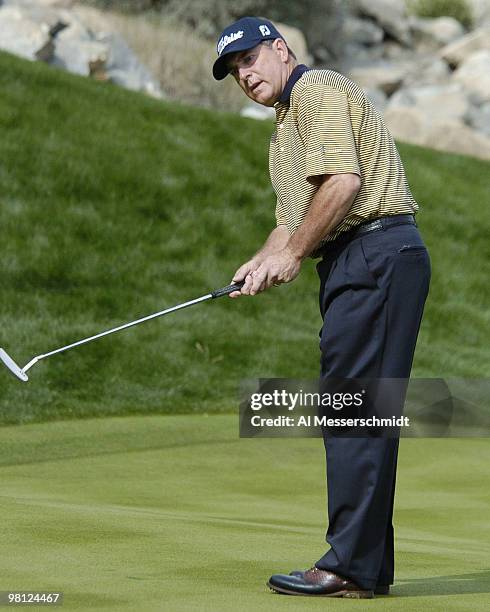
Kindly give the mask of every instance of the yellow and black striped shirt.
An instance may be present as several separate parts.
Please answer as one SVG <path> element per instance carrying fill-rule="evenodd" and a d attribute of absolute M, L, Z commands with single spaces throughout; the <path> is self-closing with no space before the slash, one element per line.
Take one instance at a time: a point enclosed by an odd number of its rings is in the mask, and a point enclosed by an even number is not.
<path fill-rule="evenodd" d="M 301 64 L 295 68 L 279 100 L 275 103 L 276 117 L 276 129 L 271 138 L 269 154 L 269 166 L 271 181 L 277 196 L 276 219 L 278 225 L 285 224 L 291 234 L 299 227 L 320 184 L 319 176 L 328 174 L 355 173 L 361 177 L 361 187 L 346 217 L 322 242 L 334 240 L 343 232 L 371 219 L 398 214 L 414 214 L 419 208 L 410 191 L 396 145 L 383 120 L 360 87 L 341 74 L 330 70 L 309 70 Z"/>

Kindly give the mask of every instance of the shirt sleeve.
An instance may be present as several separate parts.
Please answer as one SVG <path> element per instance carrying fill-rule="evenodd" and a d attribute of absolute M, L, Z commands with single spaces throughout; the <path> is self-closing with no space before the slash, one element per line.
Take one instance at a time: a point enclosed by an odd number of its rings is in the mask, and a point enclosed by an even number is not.
<path fill-rule="evenodd" d="M 343 92 L 327 86 L 320 84 L 318 85 L 308 85 L 300 95 L 298 110 L 298 128 L 303 141 L 306 147 L 306 179 L 309 180 L 319 175 L 348 173 L 361 174 L 349 111 L 348 96 Z"/>
<path fill-rule="evenodd" d="M 287 219 L 279 198 L 279 196 L 277 199 L 275 211 L 276 222 L 276 226 L 283 225 L 287 225 Z"/>

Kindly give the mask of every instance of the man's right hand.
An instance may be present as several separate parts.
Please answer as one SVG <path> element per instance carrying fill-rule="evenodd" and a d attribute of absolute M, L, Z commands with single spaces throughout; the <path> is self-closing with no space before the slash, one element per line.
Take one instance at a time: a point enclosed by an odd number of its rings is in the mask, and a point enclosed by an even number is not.
<path fill-rule="evenodd" d="M 253 283 L 252 272 L 258 269 L 261 264 L 261 260 L 254 258 L 251 259 L 238 268 L 233 277 L 232 280 L 233 283 L 243 281 L 244 279 L 245 283 L 239 291 L 235 291 L 229 294 L 229 297 L 234 298 L 238 297 L 242 295 L 249 295 Z"/>
<path fill-rule="evenodd" d="M 252 273 L 256 271 L 267 257 L 269 255 L 284 248 L 288 243 L 290 235 L 286 225 L 280 225 L 273 229 L 262 248 L 248 261 L 238 268 L 233 277 L 232 282 L 246 281 L 240 291 L 231 292 L 228 297 L 235 298 L 244 295 L 250 295 L 250 291 L 253 283 Z"/>

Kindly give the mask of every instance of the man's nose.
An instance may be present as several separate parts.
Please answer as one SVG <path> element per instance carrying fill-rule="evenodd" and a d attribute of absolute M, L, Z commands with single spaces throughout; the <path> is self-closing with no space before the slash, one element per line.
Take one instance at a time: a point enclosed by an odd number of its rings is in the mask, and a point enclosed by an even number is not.
<path fill-rule="evenodd" d="M 250 68 L 244 67 L 240 67 L 238 70 L 239 79 L 247 83 L 248 85 L 248 80 L 251 75 L 251 73 Z"/>

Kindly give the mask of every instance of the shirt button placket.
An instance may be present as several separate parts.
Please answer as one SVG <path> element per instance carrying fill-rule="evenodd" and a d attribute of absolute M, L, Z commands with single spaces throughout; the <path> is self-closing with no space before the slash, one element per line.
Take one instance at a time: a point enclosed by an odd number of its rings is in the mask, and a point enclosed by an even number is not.
<path fill-rule="evenodd" d="M 280 136 L 280 132 L 279 131 L 278 138 L 281 145 L 279 149 L 282 154 L 286 148 L 282 145 L 282 140 Z M 284 126 L 284 122 L 283 124 L 282 120 L 278 127 L 280 131 L 283 130 Z"/>

